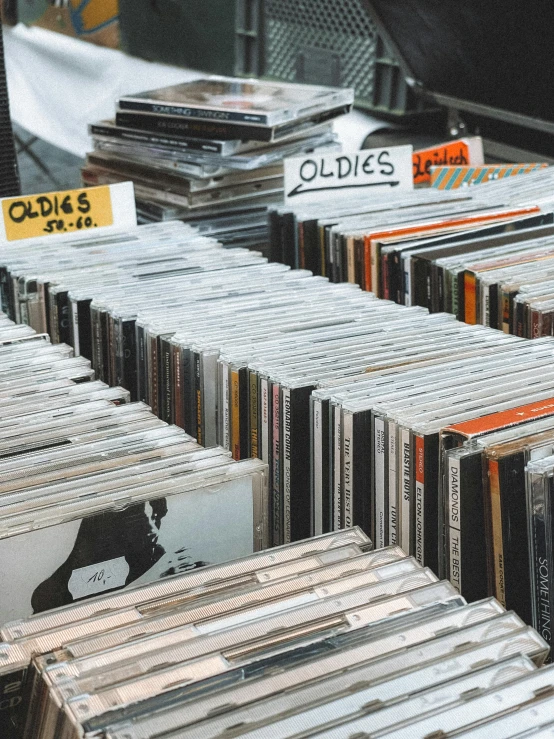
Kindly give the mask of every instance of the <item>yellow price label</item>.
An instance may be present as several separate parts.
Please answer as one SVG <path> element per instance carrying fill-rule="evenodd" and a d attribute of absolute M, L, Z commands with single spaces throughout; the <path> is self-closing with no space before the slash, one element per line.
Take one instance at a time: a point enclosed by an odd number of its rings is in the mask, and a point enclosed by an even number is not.
<path fill-rule="evenodd" d="M 2 199 L 2 210 L 7 241 L 34 238 L 51 234 L 59 235 L 64 233 L 80 231 L 113 225 L 114 221 L 110 186 L 95 187 Z"/>

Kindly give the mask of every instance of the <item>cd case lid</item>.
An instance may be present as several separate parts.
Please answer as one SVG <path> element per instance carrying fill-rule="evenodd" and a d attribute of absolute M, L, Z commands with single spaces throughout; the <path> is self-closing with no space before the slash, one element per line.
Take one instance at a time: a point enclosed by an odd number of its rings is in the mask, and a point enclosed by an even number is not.
<path fill-rule="evenodd" d="M 209 118 L 221 121 L 240 122 L 273 126 L 284 122 L 305 118 L 342 105 L 352 105 L 355 92 L 351 89 L 280 83 L 261 80 L 211 76 L 209 77 L 132 95 L 123 96 L 119 101 L 120 108 L 163 114 L 178 115 L 189 118 Z"/>

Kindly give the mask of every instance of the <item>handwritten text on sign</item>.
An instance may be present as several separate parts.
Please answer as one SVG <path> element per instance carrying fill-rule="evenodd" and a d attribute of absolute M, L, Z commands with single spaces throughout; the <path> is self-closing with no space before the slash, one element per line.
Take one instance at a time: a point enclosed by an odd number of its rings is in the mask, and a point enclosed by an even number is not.
<path fill-rule="evenodd" d="M 101 187 L 57 192 L 3 199 L 2 204 L 2 212 L 5 228 L 6 237 L 8 241 L 38 237 L 48 234 L 58 234 L 90 229 L 105 226 L 111 226 L 114 222 L 110 186 Z"/>
<path fill-rule="evenodd" d="M 285 204 L 322 201 L 333 199 L 339 191 L 357 193 L 383 192 L 413 189 L 412 160 L 412 146 L 407 146 L 393 147 L 358 151 L 351 153 L 333 153 L 319 156 L 315 153 L 299 157 L 285 159 Z"/>
<path fill-rule="evenodd" d="M 415 185 L 430 184 L 431 180 L 431 168 L 439 166 L 453 166 L 484 165 L 484 154 L 482 141 L 481 137 L 469 137 L 448 142 L 427 149 L 415 151 L 413 155 L 413 172 Z"/>

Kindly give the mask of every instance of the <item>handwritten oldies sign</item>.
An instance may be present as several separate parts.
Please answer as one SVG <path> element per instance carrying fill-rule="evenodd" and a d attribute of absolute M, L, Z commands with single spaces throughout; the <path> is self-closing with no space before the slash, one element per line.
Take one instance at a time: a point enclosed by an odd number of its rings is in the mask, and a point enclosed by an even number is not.
<path fill-rule="evenodd" d="M 113 185 L 13 197 L 0 200 L 0 241 L 16 241 L 51 235 L 59 235 L 108 227 L 130 227 L 136 225 L 136 214 L 133 183 L 127 182 Z"/>
<path fill-rule="evenodd" d="M 339 191 L 343 192 L 350 191 L 354 194 L 381 192 L 413 190 L 412 159 L 413 150 L 411 146 L 394 147 L 321 155 L 314 154 L 285 159 L 285 204 L 316 202 L 333 199 Z"/>
<path fill-rule="evenodd" d="M 478 166 L 484 163 L 483 145 L 480 137 L 472 137 L 452 141 L 430 148 L 413 152 L 413 176 L 415 185 L 431 184 L 431 168 L 442 166 Z"/>

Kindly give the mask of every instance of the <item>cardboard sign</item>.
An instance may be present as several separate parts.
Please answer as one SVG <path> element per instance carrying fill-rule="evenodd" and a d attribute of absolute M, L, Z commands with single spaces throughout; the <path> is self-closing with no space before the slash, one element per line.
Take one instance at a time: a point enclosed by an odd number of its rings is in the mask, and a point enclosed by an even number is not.
<path fill-rule="evenodd" d="M 484 154 L 482 141 L 481 137 L 471 137 L 451 141 L 426 149 L 415 151 L 413 155 L 413 173 L 415 185 L 430 184 L 432 168 L 442 166 L 473 166 L 484 165 Z"/>
<path fill-rule="evenodd" d="M 84 232 L 99 228 L 114 227 L 128 227 L 136 225 L 136 213 L 133 184 L 128 182 L 113 185 L 21 196 L 1 199 L 0 226 L 0 241 L 13 241 L 30 239 L 50 235 L 61 236 L 67 233 Z"/>
<path fill-rule="evenodd" d="M 365 193 L 369 196 L 376 192 L 404 191 L 413 189 L 412 161 L 413 150 L 411 146 L 400 146 L 366 150 L 320 155 L 316 153 L 285 159 L 285 204 L 304 203 L 311 203 L 334 199 L 340 193 L 351 191 L 353 195 Z"/>

